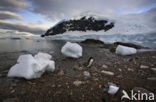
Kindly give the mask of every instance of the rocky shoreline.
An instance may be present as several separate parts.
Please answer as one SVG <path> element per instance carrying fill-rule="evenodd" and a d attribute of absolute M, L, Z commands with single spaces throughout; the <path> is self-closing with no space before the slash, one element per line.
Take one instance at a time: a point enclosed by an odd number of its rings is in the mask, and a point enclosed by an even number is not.
<path fill-rule="evenodd" d="M 121 100 L 121 96 L 123 95 L 122 90 L 124 90 L 129 93 L 133 89 L 137 90 L 139 86 L 142 90 L 141 91 L 147 90 L 150 92 L 156 93 L 156 76 L 155 72 L 156 64 L 156 51 L 145 52 L 141 52 L 133 55 L 127 56 L 123 56 L 117 55 L 111 50 L 114 45 L 108 45 L 100 43 L 91 43 L 84 42 L 79 44 L 84 48 L 83 53 L 83 57 L 76 59 L 68 58 L 63 56 L 60 51 L 60 46 L 58 51 L 54 53 L 50 53 L 49 49 L 42 52 L 46 52 L 52 55 L 54 60 L 56 63 L 56 70 L 52 73 L 45 73 L 41 78 L 32 80 L 27 80 L 19 78 L 6 78 L 7 73 L 11 66 L 15 64 L 17 59 L 19 55 L 29 53 L 24 51 L 19 52 L 1 53 L 0 56 L 1 59 L 0 64 L 0 101 L 5 102 L 35 102 L 33 101 L 40 102 L 76 102 L 119 102 L 121 101 L 126 102 L 130 101 L 126 99 Z M 119 91 L 115 95 L 111 95 L 107 93 L 110 83 L 115 85 L 119 87 Z M 94 60 L 92 66 L 88 67 L 87 66 L 88 61 L 91 56 Z M 31 52 L 32 55 L 36 54 L 36 52 Z"/>

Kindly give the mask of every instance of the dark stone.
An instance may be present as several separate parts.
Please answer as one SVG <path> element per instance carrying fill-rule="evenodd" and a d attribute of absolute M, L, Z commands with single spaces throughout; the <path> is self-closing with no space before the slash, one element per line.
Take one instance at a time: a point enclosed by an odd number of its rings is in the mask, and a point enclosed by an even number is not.
<path fill-rule="evenodd" d="M 7 99 L 6 99 L 2 102 L 19 102 L 21 101 L 17 98 L 9 98 Z"/>
<path fill-rule="evenodd" d="M 105 43 L 99 40 L 91 39 L 87 39 L 85 40 L 80 43 L 91 44 L 103 44 Z"/>

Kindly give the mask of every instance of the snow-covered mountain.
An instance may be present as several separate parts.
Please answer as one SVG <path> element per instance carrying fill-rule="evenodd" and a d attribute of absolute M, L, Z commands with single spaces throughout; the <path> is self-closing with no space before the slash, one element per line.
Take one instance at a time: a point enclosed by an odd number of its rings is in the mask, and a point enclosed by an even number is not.
<path fill-rule="evenodd" d="M 50 35 L 65 34 L 104 34 L 139 34 L 154 33 L 156 32 L 155 28 L 156 26 L 156 22 L 155 17 L 156 19 L 155 13 L 156 15 L 156 9 L 153 9 L 149 11 L 144 13 L 136 14 L 118 15 L 104 15 L 99 13 L 87 12 L 81 14 L 77 16 L 67 19 L 61 21 L 56 24 L 56 25 L 49 29 L 48 30 L 44 35 L 46 36 Z"/>
<path fill-rule="evenodd" d="M 45 36 L 52 35 L 61 34 L 71 32 L 78 31 L 82 32 L 93 31 L 101 31 L 105 32 L 110 29 L 114 27 L 114 22 L 105 18 L 99 18 L 101 17 L 96 15 L 90 14 L 85 15 L 77 16 L 77 17 L 64 20 L 63 20 L 58 23 L 53 27 L 48 30 L 45 34 Z"/>
<path fill-rule="evenodd" d="M 77 16 L 60 21 L 60 22 L 48 30 L 44 36 L 46 36 L 47 39 L 54 40 L 67 40 L 78 41 L 82 41 L 86 39 L 94 39 L 102 41 L 105 43 L 123 42 L 127 42 L 134 43 L 140 45 L 149 47 L 150 46 L 155 46 L 156 40 L 156 32 L 155 27 L 156 29 L 156 9 L 153 9 L 151 10 L 143 13 L 137 14 L 117 15 L 111 14 L 104 15 L 99 13 L 86 12 L 78 16 Z M 56 30 L 58 31 L 54 31 L 54 27 L 55 29 L 59 26 L 57 25 L 66 24 L 66 23 L 63 22 L 69 22 L 73 23 L 73 24 L 72 26 L 67 24 L 67 25 L 63 25 L 64 27 Z M 63 32 L 59 33 L 62 28 L 65 29 Z M 77 23 L 74 23 L 72 22 L 81 22 L 78 26 Z M 105 26 L 109 25 L 109 29 L 106 30 L 107 27 Z M 90 26 L 90 24 L 94 23 L 94 25 Z M 87 24 L 84 24 L 84 22 L 83 21 L 87 22 Z M 70 28 L 75 30 L 69 30 Z M 83 24 L 85 25 L 80 26 L 82 24 Z M 95 21 L 97 22 L 99 23 L 95 23 Z M 56 32 L 58 33 L 53 33 Z"/>

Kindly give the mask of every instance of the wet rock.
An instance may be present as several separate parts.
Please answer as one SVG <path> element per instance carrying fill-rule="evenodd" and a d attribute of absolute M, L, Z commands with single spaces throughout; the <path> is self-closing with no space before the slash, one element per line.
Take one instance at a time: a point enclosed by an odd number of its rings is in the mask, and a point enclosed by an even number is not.
<path fill-rule="evenodd" d="M 142 69 L 146 69 L 150 67 L 145 65 L 144 65 L 140 65 L 141 70 Z"/>
<path fill-rule="evenodd" d="M 11 90 L 12 91 L 9 93 L 14 93 L 15 91 L 16 90 Z"/>
<path fill-rule="evenodd" d="M 121 71 L 123 70 L 119 68 L 120 73 Z"/>
<path fill-rule="evenodd" d="M 50 87 L 54 87 L 53 88 L 57 86 L 54 84 Z"/>
<path fill-rule="evenodd" d="M 151 68 L 152 71 L 156 72 L 156 68 Z"/>
<path fill-rule="evenodd" d="M 83 74 L 85 77 L 90 77 L 91 76 L 89 72 L 88 71 L 84 71 Z"/>
<path fill-rule="evenodd" d="M 83 69 L 83 67 L 74 67 L 73 69 L 78 71 L 82 71 Z"/>
<path fill-rule="evenodd" d="M 94 77 L 93 78 L 94 81 L 99 81 L 99 79 Z"/>
<path fill-rule="evenodd" d="M 79 86 L 85 83 L 82 81 L 77 81 L 79 80 L 75 81 L 74 80 L 73 84 L 78 87 Z"/>
<path fill-rule="evenodd" d="M 3 102 L 19 102 L 21 101 L 17 98 L 10 98 L 3 100 Z"/>
<path fill-rule="evenodd" d="M 156 81 L 156 77 L 148 77 L 150 78 L 146 78 L 149 80 Z"/>
<path fill-rule="evenodd" d="M 108 66 L 104 64 L 103 66 L 102 64 L 102 67 L 107 69 L 108 67 Z"/>
<path fill-rule="evenodd" d="M 0 74 L 0 78 L 1 77 L 4 75 Z"/>
<path fill-rule="evenodd" d="M 102 70 L 101 73 L 104 74 L 112 76 L 115 74 L 113 72 L 109 71 Z"/>
<path fill-rule="evenodd" d="M 79 67 L 78 70 L 81 71 L 83 70 L 83 67 Z"/>
<path fill-rule="evenodd" d="M 105 43 L 99 40 L 91 39 L 86 39 L 86 40 L 81 42 L 81 43 L 92 44 L 103 44 Z"/>
<path fill-rule="evenodd" d="M 130 68 L 129 68 L 126 70 L 133 72 L 134 70 Z"/>
<path fill-rule="evenodd" d="M 63 76 L 64 75 L 64 71 L 62 70 L 58 72 L 58 76 Z"/>

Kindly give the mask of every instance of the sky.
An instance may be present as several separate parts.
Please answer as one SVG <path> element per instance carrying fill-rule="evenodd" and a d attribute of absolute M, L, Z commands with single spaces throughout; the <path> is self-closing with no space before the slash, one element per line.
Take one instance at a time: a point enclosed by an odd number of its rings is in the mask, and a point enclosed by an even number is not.
<path fill-rule="evenodd" d="M 14 36 L 18 35 L 25 36 L 31 36 L 40 35 L 45 33 L 47 29 L 51 28 L 54 25 L 59 21 L 63 19 L 69 18 L 73 16 L 78 15 L 82 13 L 87 11 L 94 12 L 98 12 L 106 15 L 109 14 L 125 15 L 130 14 L 138 14 L 146 12 L 150 10 L 151 9 L 156 8 L 156 0 L 1 0 L 0 3 L 0 37 L 5 35 Z"/>

